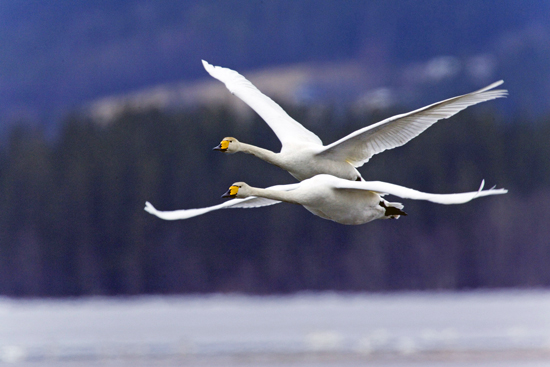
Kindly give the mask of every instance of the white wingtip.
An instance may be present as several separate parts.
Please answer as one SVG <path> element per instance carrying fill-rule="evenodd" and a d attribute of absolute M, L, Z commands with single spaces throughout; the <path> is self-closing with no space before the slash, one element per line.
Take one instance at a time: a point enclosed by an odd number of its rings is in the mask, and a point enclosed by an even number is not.
<path fill-rule="evenodd" d="M 503 80 L 499 80 L 475 92 L 472 92 L 475 94 L 490 90 L 495 88 L 498 86 L 502 85 L 504 82 Z M 506 92 L 507 94 L 507 90 L 503 90 Z"/>
<path fill-rule="evenodd" d="M 480 187 L 475 197 L 476 198 L 481 196 L 492 195 L 503 194 L 505 194 L 509 191 L 506 189 L 496 189 L 496 185 L 487 190 L 483 191 L 483 189 L 485 182 L 486 181 L 482 180 Z"/>
<path fill-rule="evenodd" d="M 146 201 L 144 210 L 149 213 L 155 215 L 155 213 L 158 211 L 154 207 L 150 202 Z"/>
<path fill-rule="evenodd" d="M 479 188 L 477 192 L 472 198 L 473 199 L 474 199 L 480 196 L 483 190 L 483 189 L 485 182 L 483 178 Z"/>
<path fill-rule="evenodd" d="M 201 60 L 204 68 L 205 68 L 206 71 L 210 73 L 210 71 L 214 68 L 213 65 L 209 64 L 207 61 L 203 60 Z"/>
<path fill-rule="evenodd" d="M 478 192 L 481 192 L 483 188 L 485 183 L 484 179 L 483 178 L 479 189 Z"/>
<path fill-rule="evenodd" d="M 483 88 L 469 94 L 470 95 L 483 95 L 483 100 L 478 101 L 480 102 L 487 101 L 493 99 L 500 98 L 504 98 L 508 96 L 508 90 L 504 89 L 493 89 L 499 86 L 504 83 L 503 79 L 493 83 Z"/>

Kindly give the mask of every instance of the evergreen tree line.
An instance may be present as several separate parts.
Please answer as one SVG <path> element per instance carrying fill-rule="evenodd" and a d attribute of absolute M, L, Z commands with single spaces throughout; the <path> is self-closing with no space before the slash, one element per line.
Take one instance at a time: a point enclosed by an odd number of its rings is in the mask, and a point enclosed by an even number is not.
<path fill-rule="evenodd" d="M 287 172 L 245 154 L 226 155 L 210 150 L 226 135 L 274 150 L 280 149 L 276 137 L 257 116 L 241 117 L 221 108 L 205 108 L 192 111 L 126 113 L 104 127 L 79 115 L 67 119 L 54 139 L 46 137 L 41 129 L 16 126 L 5 136 L 0 156 L 0 294 L 12 296 L 56 296 L 167 293 L 238 292 L 259 294 L 296 292 L 306 290 L 373 291 L 412 289 L 456 289 L 490 287 L 537 287 L 550 285 L 550 170 L 550 118 L 533 121 L 521 119 L 505 122 L 495 113 L 477 106 L 439 123 L 403 147 L 373 157 L 360 171 L 367 180 L 383 180 L 424 191 L 443 193 L 475 190 L 484 177 L 488 185 L 509 188 L 508 195 L 484 198 L 466 204 L 447 206 L 401 199 L 409 215 L 398 220 L 381 220 L 359 226 L 345 226 L 316 217 L 301 207 L 284 203 L 266 208 L 223 210 L 183 221 L 165 222 L 143 211 L 146 199 L 162 210 L 202 207 L 222 202 L 220 197 L 235 180 L 261 187 L 296 182 Z M 291 114 L 328 143 L 386 116 L 313 108 L 291 109 Z"/>

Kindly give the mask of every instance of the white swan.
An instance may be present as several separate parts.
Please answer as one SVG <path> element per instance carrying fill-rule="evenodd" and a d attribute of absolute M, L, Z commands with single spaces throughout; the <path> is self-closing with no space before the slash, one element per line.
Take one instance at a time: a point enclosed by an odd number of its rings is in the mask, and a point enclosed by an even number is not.
<path fill-rule="evenodd" d="M 407 199 L 424 200 L 442 204 L 461 204 L 479 197 L 507 193 L 505 189 L 491 189 L 483 191 L 484 181 L 478 191 L 452 194 L 432 194 L 418 191 L 398 185 L 377 181 L 351 181 L 324 174 L 320 174 L 295 184 L 273 186 L 266 189 L 252 187 L 242 182 L 234 183 L 222 197 L 230 197 L 234 199 L 218 205 L 205 208 L 173 211 L 159 211 L 146 201 L 145 211 L 162 219 L 169 220 L 185 219 L 207 213 L 214 210 L 226 208 L 251 208 L 276 204 L 282 201 L 302 205 L 309 211 L 318 216 L 343 224 L 354 225 L 366 223 L 376 219 L 389 218 L 397 218 L 401 215 L 405 215 L 402 203 L 394 203 L 384 200 L 381 196 L 388 194 Z"/>
<path fill-rule="evenodd" d="M 243 143 L 232 137 L 225 137 L 215 149 L 227 153 L 243 152 L 254 155 L 287 171 L 299 181 L 324 173 L 350 180 L 362 180 L 361 176 L 355 167 L 360 167 L 374 155 L 405 144 L 439 120 L 448 118 L 468 107 L 478 103 L 506 96 L 507 90 L 491 90 L 504 82 L 501 80 L 474 92 L 435 103 L 408 113 L 397 115 L 358 130 L 325 147 L 320 138 L 292 118 L 274 101 L 260 92 L 256 87 L 240 74 L 230 69 L 211 65 L 203 60 L 204 67 L 209 74 L 224 83 L 229 90 L 247 104 L 261 116 L 275 133 L 282 145 L 281 152 L 277 153 L 248 144 Z"/>

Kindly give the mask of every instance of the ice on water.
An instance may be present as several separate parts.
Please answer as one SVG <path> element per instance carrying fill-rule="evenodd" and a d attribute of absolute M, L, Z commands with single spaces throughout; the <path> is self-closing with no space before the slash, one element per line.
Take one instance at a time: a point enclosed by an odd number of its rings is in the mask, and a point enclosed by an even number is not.
<path fill-rule="evenodd" d="M 520 291 L 360 294 L 316 293 L 277 297 L 229 295 L 116 298 L 89 298 L 65 300 L 23 300 L 0 298 L 0 362 L 19 362 L 69 360 L 99 360 L 133 358 L 177 358 L 242 355 L 301 355 L 332 354 L 352 356 L 419 356 L 441 352 L 506 353 L 512 350 L 546 353 L 550 352 L 550 291 Z"/>

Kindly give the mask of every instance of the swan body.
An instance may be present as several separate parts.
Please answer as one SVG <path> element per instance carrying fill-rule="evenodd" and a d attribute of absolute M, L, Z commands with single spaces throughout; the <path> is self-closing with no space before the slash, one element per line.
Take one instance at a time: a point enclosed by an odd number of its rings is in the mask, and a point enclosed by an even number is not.
<path fill-rule="evenodd" d="M 356 168 L 360 167 L 376 154 L 403 145 L 417 136 L 439 120 L 448 118 L 468 107 L 486 101 L 507 96 L 507 90 L 495 90 L 503 81 L 498 81 L 486 87 L 474 92 L 444 100 L 410 112 L 394 116 L 351 133 L 335 142 L 325 146 L 319 137 L 291 117 L 274 101 L 259 91 L 256 87 L 240 74 L 230 69 L 212 65 L 203 60 L 203 66 L 210 75 L 224 83 L 229 90 L 256 111 L 267 123 L 281 142 L 281 151 L 277 153 L 248 144 L 243 143 L 232 137 L 227 137 L 214 149 L 227 153 L 243 152 L 254 155 L 289 172 L 293 176 L 301 181 L 319 174 L 328 174 L 344 179 L 357 181 L 363 179 Z"/>
<path fill-rule="evenodd" d="M 394 184 L 378 181 L 352 181 L 325 174 L 321 174 L 294 184 L 273 186 L 265 189 L 252 187 L 243 182 L 234 183 L 223 197 L 230 197 L 234 199 L 218 205 L 205 208 L 173 211 L 158 211 L 148 201 L 145 207 L 146 211 L 162 219 L 169 220 L 185 219 L 206 213 L 215 210 L 227 208 L 248 208 L 265 206 L 285 202 L 301 205 L 312 213 L 322 218 L 349 225 L 356 225 L 366 223 L 378 219 L 398 218 L 405 214 L 402 203 L 388 202 L 381 197 L 388 194 L 406 199 L 425 200 L 441 204 L 461 204 L 482 196 L 504 194 L 508 191 L 504 189 L 495 189 L 483 190 L 484 181 L 478 191 L 449 194 L 435 194 L 422 192 Z"/>

